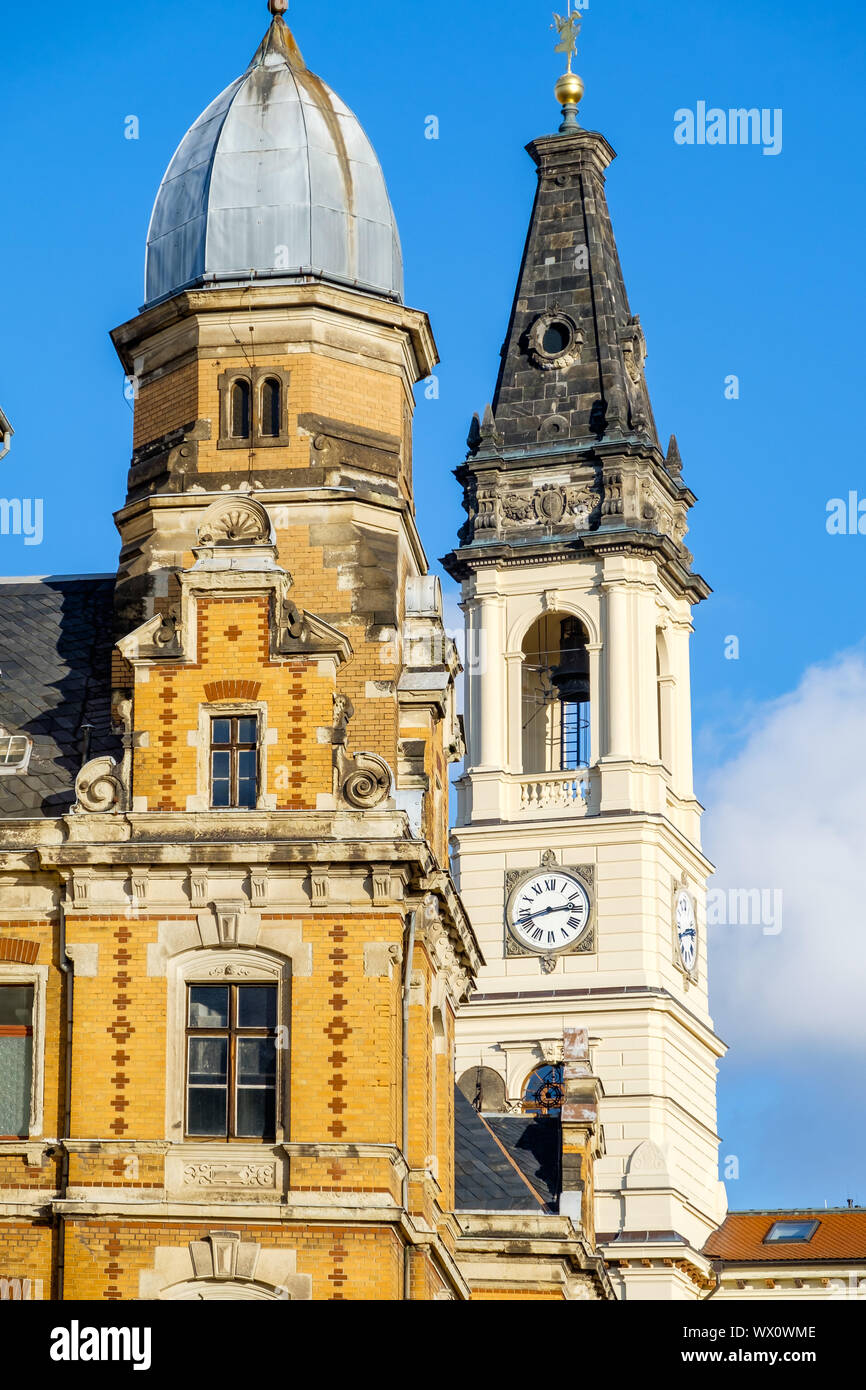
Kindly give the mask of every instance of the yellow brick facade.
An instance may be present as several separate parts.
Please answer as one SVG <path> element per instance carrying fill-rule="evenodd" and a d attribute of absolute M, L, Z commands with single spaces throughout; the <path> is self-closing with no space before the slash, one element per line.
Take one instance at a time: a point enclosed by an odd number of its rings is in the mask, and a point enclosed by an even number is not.
<path fill-rule="evenodd" d="M 448 764 L 462 753 L 454 690 L 459 667 L 416 528 L 411 498 L 411 390 L 436 357 L 425 317 L 390 303 L 313 285 L 253 290 L 242 308 L 235 289 L 192 293 L 142 315 L 114 335 L 127 371 L 136 378 L 135 448 L 127 501 L 121 510 L 114 687 L 119 758 L 90 763 L 79 773 L 76 809 L 54 820 L 1 825 L 0 941 L 25 942 L 46 1004 L 39 1025 L 41 1116 L 37 1131 L 0 1145 L 0 1277 L 40 1280 L 43 1298 L 104 1301 L 222 1296 L 327 1300 L 412 1300 L 562 1296 L 514 1282 L 521 1238 L 511 1242 L 507 1275 L 476 1287 L 455 1202 L 454 1018 L 480 963 L 478 947 L 448 872 Z M 280 1015 L 273 1140 L 202 1140 L 186 1133 L 186 998 L 190 984 L 275 983 Z M 220 382 L 249 361 L 235 346 L 241 329 L 254 341 L 256 368 L 277 368 L 286 386 L 286 444 L 246 450 L 222 446 Z M 210 719 L 245 710 L 259 721 L 257 804 L 220 810 L 211 803 Z"/>

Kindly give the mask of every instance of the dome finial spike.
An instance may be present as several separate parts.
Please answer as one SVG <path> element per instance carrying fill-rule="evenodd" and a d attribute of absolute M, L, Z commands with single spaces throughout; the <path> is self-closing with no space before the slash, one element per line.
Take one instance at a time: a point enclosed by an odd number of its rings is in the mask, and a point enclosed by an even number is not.
<path fill-rule="evenodd" d="M 289 0 L 268 0 L 268 8 L 270 13 L 276 17 L 282 16 L 288 9 Z"/>
<path fill-rule="evenodd" d="M 582 26 L 577 13 L 572 12 L 573 0 L 568 0 L 568 8 L 566 17 L 554 12 L 554 23 L 551 27 L 557 29 L 559 40 L 555 52 L 567 54 L 567 71 L 558 80 L 555 87 L 555 94 L 562 107 L 563 123 L 560 127 L 560 133 L 566 133 L 579 128 L 577 117 L 579 104 L 584 92 L 584 85 L 582 79 L 572 71 L 572 61 L 577 49 L 577 40 Z M 576 5 L 576 10 L 582 6 Z"/>

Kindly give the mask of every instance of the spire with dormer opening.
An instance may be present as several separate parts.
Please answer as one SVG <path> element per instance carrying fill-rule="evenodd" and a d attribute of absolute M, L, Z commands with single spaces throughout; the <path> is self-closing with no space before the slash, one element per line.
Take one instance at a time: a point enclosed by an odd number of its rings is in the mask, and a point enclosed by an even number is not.
<path fill-rule="evenodd" d="M 560 41 L 556 51 L 568 54 L 568 69 L 554 86 L 563 114 L 558 133 L 538 137 L 526 147 L 536 166 L 538 185 L 492 402 L 471 424 L 466 461 L 457 471 L 468 516 L 459 547 L 443 562 L 455 578 L 465 577 L 474 555 L 550 543 L 572 549 L 595 544 L 604 533 L 630 531 L 650 548 L 662 551 L 680 585 L 696 599 L 710 591 L 691 571 L 691 556 L 684 544 L 688 511 L 696 498 L 682 482 L 679 450 L 662 451 L 645 375 L 646 341 L 639 315 L 631 311 L 605 194 L 605 175 L 616 154 L 603 135 L 579 125 L 578 108 L 584 92 L 584 80 L 570 69 L 580 26 L 576 14 L 555 18 Z"/>

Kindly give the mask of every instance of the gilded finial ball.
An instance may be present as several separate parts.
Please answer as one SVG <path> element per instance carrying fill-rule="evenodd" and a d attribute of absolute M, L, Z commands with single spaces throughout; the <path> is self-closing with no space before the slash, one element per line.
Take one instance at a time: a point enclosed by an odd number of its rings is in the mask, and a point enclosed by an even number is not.
<path fill-rule="evenodd" d="M 584 83 L 578 74 L 566 73 L 558 79 L 554 89 L 557 100 L 562 106 L 571 105 L 578 105 L 584 93 Z"/>
<path fill-rule="evenodd" d="M 275 16 L 282 16 L 288 9 L 289 0 L 269 0 L 268 7 L 271 14 Z"/>

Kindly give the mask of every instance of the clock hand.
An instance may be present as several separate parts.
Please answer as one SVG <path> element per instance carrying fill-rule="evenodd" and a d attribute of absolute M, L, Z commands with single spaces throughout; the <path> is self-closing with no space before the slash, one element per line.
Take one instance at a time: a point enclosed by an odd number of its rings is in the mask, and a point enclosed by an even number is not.
<path fill-rule="evenodd" d="M 530 913 L 525 915 L 521 920 L 535 920 L 535 918 L 554 912 L 561 912 L 570 910 L 568 904 L 560 906 L 550 906 L 540 910 L 535 913 Z"/>

